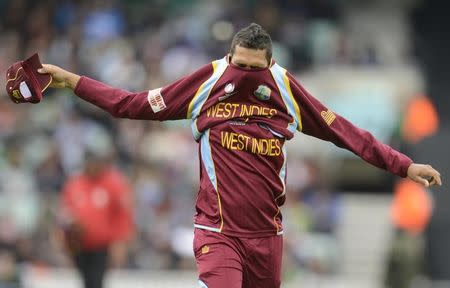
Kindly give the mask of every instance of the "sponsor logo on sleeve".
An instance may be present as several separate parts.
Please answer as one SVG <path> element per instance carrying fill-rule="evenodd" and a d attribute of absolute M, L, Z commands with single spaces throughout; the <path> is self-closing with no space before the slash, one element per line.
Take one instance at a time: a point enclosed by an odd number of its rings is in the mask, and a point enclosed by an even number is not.
<path fill-rule="evenodd" d="M 157 113 L 163 110 L 167 107 L 164 101 L 163 97 L 161 93 L 162 88 L 157 88 L 159 89 L 150 90 L 148 93 L 148 101 L 154 113 Z"/>
<path fill-rule="evenodd" d="M 257 89 L 257 90 L 254 91 L 254 94 L 256 98 L 262 101 L 266 101 L 269 100 L 271 92 L 271 89 L 268 87 L 264 85 L 259 85 Z"/>
<path fill-rule="evenodd" d="M 332 111 L 328 110 L 326 111 L 322 111 L 321 114 L 322 117 L 329 127 L 331 125 L 336 118 L 335 114 Z"/>

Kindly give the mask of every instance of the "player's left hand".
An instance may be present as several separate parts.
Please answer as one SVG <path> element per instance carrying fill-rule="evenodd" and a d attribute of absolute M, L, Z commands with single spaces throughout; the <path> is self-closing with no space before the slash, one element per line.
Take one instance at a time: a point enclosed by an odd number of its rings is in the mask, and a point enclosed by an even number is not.
<path fill-rule="evenodd" d="M 442 182 L 440 177 L 440 173 L 431 166 L 429 165 L 420 164 L 412 163 L 409 167 L 407 172 L 407 176 L 412 180 L 421 184 L 427 187 L 434 185 L 438 185 L 441 186 Z"/>

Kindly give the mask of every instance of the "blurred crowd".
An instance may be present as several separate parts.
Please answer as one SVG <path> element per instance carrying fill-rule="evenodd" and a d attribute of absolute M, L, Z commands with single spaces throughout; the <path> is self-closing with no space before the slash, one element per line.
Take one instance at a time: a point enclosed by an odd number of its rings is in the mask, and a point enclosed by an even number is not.
<path fill-rule="evenodd" d="M 274 42 L 274 55 L 277 61 L 294 72 L 313 70 L 319 66 L 336 64 L 372 66 L 393 64 L 391 60 L 404 61 L 396 54 L 383 53 L 383 48 L 363 37 L 349 38 L 351 31 L 345 28 L 337 1 L 255 1 L 157 0 L 153 1 L 133 0 L 48 1 L 0 0 L 0 71 L 5 71 L 10 64 L 38 52 L 43 62 L 59 65 L 70 70 L 135 92 L 162 86 L 227 53 L 231 38 L 237 30 L 252 21 L 259 23 L 270 33 Z M 131 243 L 128 267 L 143 268 L 180 268 L 192 266 L 190 242 L 198 177 L 196 145 L 185 122 L 157 123 L 114 119 L 100 110 L 73 97 L 72 91 L 48 91 L 40 105 L 13 105 L 2 90 L 0 93 L 0 262 L 23 261 L 41 265 L 68 265 L 52 237 L 60 194 L 65 178 L 82 170 L 85 146 L 100 142 L 110 146 L 115 153 L 115 163 L 132 182 L 135 202 L 134 215 L 137 230 L 135 240 Z M 320 182 L 320 168 L 294 153 L 290 160 L 289 203 L 286 209 L 286 223 L 295 231 L 312 231 L 311 237 L 303 237 L 303 233 L 293 233 L 289 246 L 290 261 L 319 273 L 335 271 L 337 249 L 332 239 L 339 219 L 339 198 Z M 1 275 L 15 275 L 2 264 Z M 4 77 L 0 78 L 0 87 L 4 87 Z M 1 251 L 15 251 L 6 255 Z M 314 251 L 307 256 L 304 251 Z"/>

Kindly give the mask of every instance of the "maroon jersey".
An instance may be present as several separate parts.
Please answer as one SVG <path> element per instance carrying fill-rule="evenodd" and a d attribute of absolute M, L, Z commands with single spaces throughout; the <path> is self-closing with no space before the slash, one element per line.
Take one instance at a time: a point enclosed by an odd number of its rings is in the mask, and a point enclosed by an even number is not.
<path fill-rule="evenodd" d="M 332 142 L 336 145 L 351 151 L 368 162 L 402 177 L 406 176 L 408 167 L 413 162 L 408 157 L 379 142 L 367 131 L 357 128 L 348 121 L 327 108 L 311 95 L 283 68 L 275 63 L 266 68 L 249 70 L 230 64 L 226 57 L 208 64 L 191 74 L 165 87 L 139 93 L 135 93 L 113 88 L 83 76 L 74 91 L 78 96 L 106 110 L 116 117 L 159 120 L 191 119 L 194 138 L 199 142 L 200 170 L 200 185 L 196 203 L 195 227 L 239 237 L 256 237 L 283 234 L 280 207 L 285 201 L 286 162 L 285 141 L 291 139 L 297 130 L 309 135 Z"/>

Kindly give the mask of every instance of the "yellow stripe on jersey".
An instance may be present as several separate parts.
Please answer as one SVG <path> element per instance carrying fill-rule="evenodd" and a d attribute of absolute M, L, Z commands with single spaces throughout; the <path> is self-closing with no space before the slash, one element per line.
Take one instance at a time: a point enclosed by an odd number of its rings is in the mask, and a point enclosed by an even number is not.
<path fill-rule="evenodd" d="M 280 93 L 280 95 L 286 107 L 288 114 L 294 119 L 290 124 L 289 122 L 287 129 L 293 133 L 297 130 L 301 131 L 302 127 L 300 112 L 299 106 L 293 94 L 290 86 L 290 82 L 288 77 L 286 69 L 283 68 L 277 64 L 274 64 L 270 69 L 273 79 L 274 79 Z"/>
<path fill-rule="evenodd" d="M 221 232 L 223 228 L 224 224 L 222 209 L 220 194 L 218 188 L 217 190 L 217 194 L 219 207 L 220 219 L 221 223 L 219 228 L 219 232 Z"/>
<path fill-rule="evenodd" d="M 228 65 L 228 63 L 224 57 L 211 63 L 213 67 L 213 72 L 211 76 L 207 80 L 201 84 L 193 98 L 189 104 L 187 114 L 187 119 L 195 119 L 200 114 L 202 106 L 206 101 L 211 93 L 212 89 L 217 81 L 222 75 Z"/>
<path fill-rule="evenodd" d="M 290 85 L 290 81 L 287 74 L 287 71 L 285 71 L 284 78 L 283 76 L 285 86 L 286 86 L 288 92 L 294 107 L 298 120 L 298 125 L 297 130 L 301 132 L 302 130 L 302 122 L 300 110 L 299 106 L 293 95 Z"/>
<path fill-rule="evenodd" d="M 192 117 L 192 111 L 194 107 L 194 105 L 197 101 L 199 96 L 203 92 L 205 84 L 208 82 L 206 81 L 200 85 L 200 86 L 195 95 L 189 104 L 187 115 L 187 119 L 191 119 Z M 217 65 L 216 61 L 214 61 L 211 63 L 213 67 L 213 76 L 216 70 L 217 66 Z"/>
<path fill-rule="evenodd" d="M 279 214 L 280 212 L 280 208 L 278 206 L 277 204 L 277 212 L 273 218 L 275 226 L 276 226 L 276 227 L 277 236 L 280 231 L 279 230 L 280 228 L 276 220 L 276 218 Z"/>

